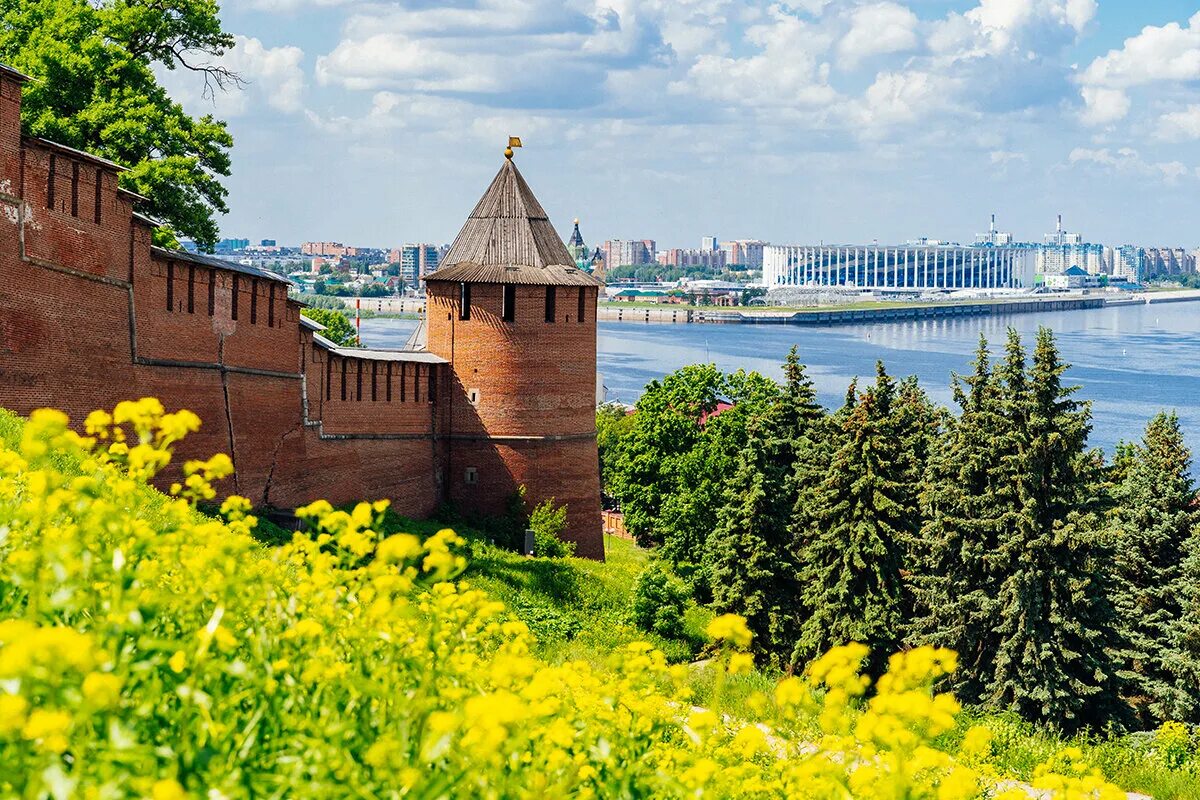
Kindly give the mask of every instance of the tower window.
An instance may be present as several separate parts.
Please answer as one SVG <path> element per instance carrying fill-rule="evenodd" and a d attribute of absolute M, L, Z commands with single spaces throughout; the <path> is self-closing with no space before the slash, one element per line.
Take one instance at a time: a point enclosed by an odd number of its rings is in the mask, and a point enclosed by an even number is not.
<path fill-rule="evenodd" d="M 236 321 L 238 318 L 238 303 L 240 290 L 239 287 L 239 278 L 237 274 L 232 275 L 231 312 L 231 318 Z"/>
<path fill-rule="evenodd" d="M 587 289 L 584 287 L 580 287 L 578 297 L 577 322 L 581 323 L 585 322 L 586 316 L 586 305 Z"/>
<path fill-rule="evenodd" d="M 552 324 L 556 319 L 556 287 L 552 286 L 546 287 L 545 308 L 545 321 Z"/>
<path fill-rule="evenodd" d="M 515 313 L 516 289 L 515 285 L 507 284 L 503 286 L 502 309 L 502 321 L 511 322 L 515 321 Z"/>
<path fill-rule="evenodd" d="M 470 320 L 471 292 L 471 288 L 469 283 L 460 283 L 460 299 L 459 320 Z"/>
<path fill-rule="evenodd" d="M 103 175 L 102 170 L 97 169 L 95 175 L 95 197 L 94 218 L 95 224 L 100 224 L 102 217 L 102 197 Z"/>
<path fill-rule="evenodd" d="M 478 482 L 478 471 L 476 467 L 466 467 L 464 473 L 464 483 L 468 485 L 476 485 Z"/>
<path fill-rule="evenodd" d="M 477 405 L 479 401 L 479 389 L 475 388 L 468 389 L 468 402 L 472 405 Z"/>

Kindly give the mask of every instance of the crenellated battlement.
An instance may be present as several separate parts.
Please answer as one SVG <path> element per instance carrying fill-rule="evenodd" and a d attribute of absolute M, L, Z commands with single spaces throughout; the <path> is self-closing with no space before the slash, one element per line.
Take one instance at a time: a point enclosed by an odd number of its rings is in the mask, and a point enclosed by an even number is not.
<path fill-rule="evenodd" d="M 0 65 L 0 405 L 25 414 L 42 405 L 63 408 L 75 419 L 128 398 L 157 395 L 168 407 L 193 409 L 205 423 L 200 433 L 187 439 L 181 460 L 227 452 L 236 464 L 235 485 L 224 487 L 260 505 L 291 508 L 321 497 L 337 503 L 387 496 L 401 514 L 424 516 L 449 499 L 468 512 L 498 513 L 518 484 L 528 485 L 532 499 L 555 497 L 570 504 L 571 537 L 580 543 L 580 554 L 603 558 L 594 431 L 595 289 L 590 278 L 563 292 L 564 321 L 584 308 L 588 319 L 545 331 L 534 309 L 545 288 L 524 286 L 509 293 L 525 307 L 515 320 L 496 319 L 498 338 L 431 325 L 431 352 L 340 348 L 321 336 L 322 327 L 300 316 L 302 304 L 288 298 L 289 281 L 281 275 L 217 258 L 154 247 L 155 221 L 137 212 L 140 196 L 119 187 L 121 165 L 20 132 L 20 94 L 25 77 Z M 479 285 L 480 313 L 502 302 L 503 285 Z M 430 314 L 452 308 L 453 291 L 431 289 Z M 553 229 L 538 206 L 541 246 L 552 247 Z M 468 386 L 485 387 L 487 400 L 471 408 L 465 393 Z M 510 165 L 530 207 L 537 202 Z"/>

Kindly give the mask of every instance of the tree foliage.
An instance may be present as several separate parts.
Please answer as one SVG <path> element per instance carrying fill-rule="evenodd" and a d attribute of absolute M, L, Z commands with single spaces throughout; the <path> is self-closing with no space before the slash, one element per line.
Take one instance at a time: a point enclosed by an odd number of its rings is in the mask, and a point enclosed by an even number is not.
<path fill-rule="evenodd" d="M 214 0 L 0 0 L 0 60 L 36 79 L 24 88 L 21 123 L 26 133 L 106 157 L 128 168 L 121 176 L 121 185 L 149 199 L 144 212 L 165 222 L 168 228 L 157 235 L 159 243 L 173 238 L 172 229 L 210 250 L 219 237 L 215 214 L 228 212 L 221 178 L 229 176 L 232 139 L 224 123 L 207 114 L 194 118 L 166 94 L 154 71 L 182 69 L 202 76 L 207 95 L 240 85 L 240 77 L 212 61 L 233 46 L 233 37 L 222 30 Z"/>
<path fill-rule="evenodd" d="M 909 438 L 899 426 L 904 418 L 898 413 L 896 384 L 879 363 L 875 384 L 857 397 L 852 408 L 841 415 L 834 433 L 834 448 L 827 475 L 814 495 L 813 526 L 801 532 L 800 557 L 805 619 L 794 654 L 802 664 L 818 656 L 832 643 L 860 642 L 878 652 L 888 652 L 898 645 L 908 618 L 902 575 L 906 547 L 919 527 L 919 514 L 912 500 L 915 494 L 902 450 Z M 872 674 L 883 674 L 883 660 L 872 658 L 867 667 Z"/>
<path fill-rule="evenodd" d="M 359 346 L 359 340 L 354 327 L 344 311 L 328 308 L 309 307 L 302 309 L 302 315 L 326 327 L 321 335 L 338 345 L 350 347 Z"/>
<path fill-rule="evenodd" d="M 1190 476 L 1191 455 L 1184 442 L 1177 416 L 1162 412 L 1151 420 L 1140 443 L 1121 447 L 1114 470 L 1120 476 L 1113 489 L 1115 508 L 1112 514 L 1115 538 L 1116 605 L 1124 632 L 1131 642 L 1136 665 L 1135 696 L 1147 706 L 1145 716 L 1151 719 L 1196 720 L 1200 717 L 1196 694 L 1199 662 L 1180 639 L 1180 621 L 1185 615 L 1194 577 L 1185 570 L 1195 545 L 1200 516 L 1195 487 Z"/>

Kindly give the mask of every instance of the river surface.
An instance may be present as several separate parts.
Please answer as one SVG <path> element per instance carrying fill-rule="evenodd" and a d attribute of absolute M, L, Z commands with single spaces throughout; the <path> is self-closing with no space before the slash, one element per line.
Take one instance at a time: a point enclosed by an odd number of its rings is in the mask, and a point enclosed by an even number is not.
<path fill-rule="evenodd" d="M 1030 351 L 1039 325 L 1053 329 L 1063 358 L 1072 365 L 1064 381 L 1081 387 L 1076 397 L 1092 402 L 1094 428 L 1090 442 L 1111 454 L 1117 440 L 1139 438 L 1147 420 L 1160 410 L 1176 410 L 1193 451 L 1200 451 L 1200 301 L 1083 310 L 967 318 L 827 326 L 600 323 L 598 339 L 599 367 L 608 399 L 634 403 L 647 383 L 687 364 L 710 361 L 725 371 L 756 370 L 781 380 L 781 364 L 791 346 L 796 345 L 824 405 L 839 406 L 853 377 L 873 378 L 876 360 L 882 360 L 893 377 L 916 375 L 928 393 L 937 401 L 949 405 L 951 372 L 967 373 L 981 332 L 990 340 L 995 355 L 1002 350 L 1009 325 L 1020 331 Z M 401 347 L 415 324 L 414 320 L 369 319 L 362 322 L 363 339 L 369 347 Z"/>

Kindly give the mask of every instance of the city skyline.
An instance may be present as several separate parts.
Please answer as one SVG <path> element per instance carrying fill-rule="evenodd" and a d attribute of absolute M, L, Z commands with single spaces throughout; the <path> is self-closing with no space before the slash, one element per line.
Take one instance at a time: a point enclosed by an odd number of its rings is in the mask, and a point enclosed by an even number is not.
<path fill-rule="evenodd" d="M 1084 0 L 926 0 L 774 4 L 715 0 L 693 3 L 486 0 L 406 6 L 345 0 L 228 0 L 221 16 L 238 43 L 224 60 L 248 79 L 247 89 L 205 101 L 197 76 L 176 70 L 163 79 L 187 108 L 229 118 L 235 141 L 227 233 L 299 241 L 307 231 L 345 241 L 451 240 L 474 199 L 469 189 L 490 174 L 509 133 L 524 137 L 518 160 L 531 181 L 550 187 L 543 202 L 556 220 L 582 217 L 596 236 L 635 235 L 640 220 L 654 219 L 664 241 L 692 243 L 717 219 L 730 234 L 774 241 L 900 241 L 922 231 L 967 242 L 987 213 L 1000 212 L 1010 230 L 1035 235 L 1060 211 L 1081 231 L 1102 231 L 1110 241 L 1186 241 L 1188 220 L 1200 210 L 1200 101 L 1193 86 L 1200 70 L 1200 20 L 1193 6 L 1167 0 L 1135 4 Z"/>

